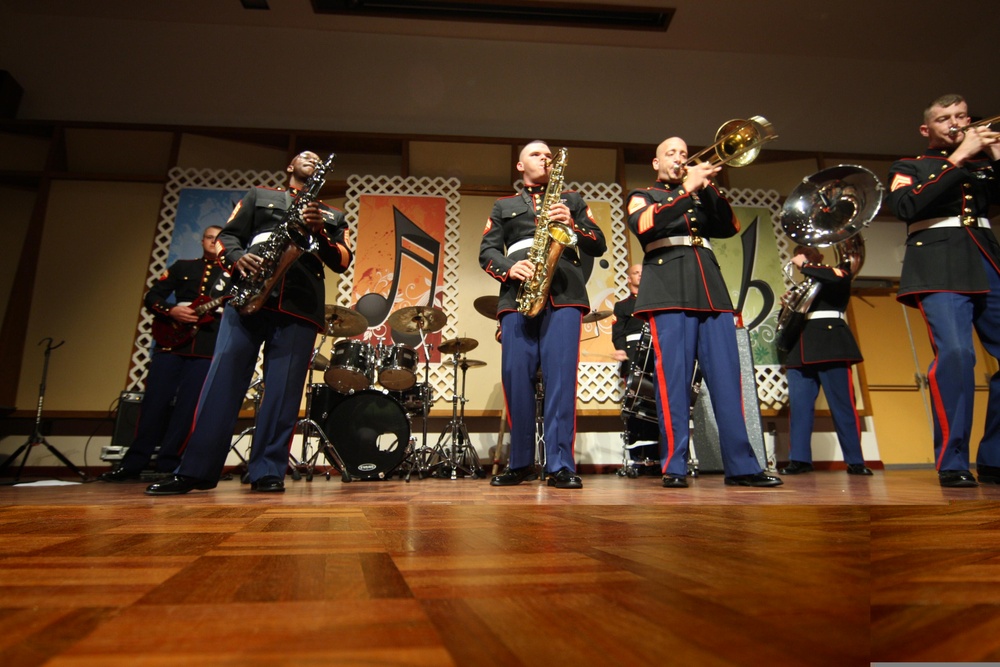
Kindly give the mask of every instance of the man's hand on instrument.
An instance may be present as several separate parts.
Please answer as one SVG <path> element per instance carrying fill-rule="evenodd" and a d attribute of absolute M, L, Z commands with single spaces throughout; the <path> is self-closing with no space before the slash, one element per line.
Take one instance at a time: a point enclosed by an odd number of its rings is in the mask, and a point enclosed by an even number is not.
<path fill-rule="evenodd" d="M 194 323 L 198 321 L 198 317 L 193 309 L 186 305 L 175 305 L 169 311 L 169 316 L 177 321 L 181 323 Z"/>
<path fill-rule="evenodd" d="M 517 262 L 512 266 L 508 274 L 512 278 L 523 281 L 530 280 L 534 273 L 532 263 L 525 259 Z"/>
<path fill-rule="evenodd" d="M 243 277 L 255 275 L 261 268 L 263 262 L 261 257 L 251 253 L 246 253 L 236 261 L 234 268 L 240 272 Z"/>
<path fill-rule="evenodd" d="M 549 217 L 550 221 L 568 225 L 572 220 L 570 211 L 567 205 L 563 201 L 559 201 L 551 206 Z"/>
<path fill-rule="evenodd" d="M 320 234 L 324 227 L 325 220 L 316 202 L 311 202 L 303 209 L 301 217 L 306 226 L 312 234 Z"/>

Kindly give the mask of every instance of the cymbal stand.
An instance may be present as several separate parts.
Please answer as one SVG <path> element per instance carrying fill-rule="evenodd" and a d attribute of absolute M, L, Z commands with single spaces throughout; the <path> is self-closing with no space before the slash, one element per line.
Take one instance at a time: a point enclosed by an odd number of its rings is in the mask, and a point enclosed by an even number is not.
<path fill-rule="evenodd" d="M 240 460 L 238 468 L 242 471 L 240 475 L 241 483 L 249 483 L 248 475 L 249 475 L 247 458 L 243 455 L 237 447 L 244 437 L 249 436 L 250 440 L 248 444 L 252 445 L 253 435 L 255 431 L 263 389 L 263 380 L 259 379 L 250 385 L 248 391 L 254 391 L 252 402 L 254 413 L 254 423 L 242 431 L 233 442 L 230 447 L 230 452 L 235 453 Z M 249 445 L 247 450 L 249 453 Z"/>
<path fill-rule="evenodd" d="M 441 459 L 435 464 L 439 469 L 446 467 L 450 469 L 450 479 L 457 479 L 459 470 L 467 476 L 486 477 L 478 459 L 478 455 L 470 444 L 468 431 L 464 423 L 465 387 L 465 376 L 469 366 L 457 350 L 453 355 L 454 383 L 452 400 L 453 410 L 452 419 L 442 432 L 435 449 Z M 458 387 L 458 371 L 460 367 L 462 371 L 462 389 L 460 395 Z M 449 435 L 451 439 L 451 447 L 447 450 L 443 444 Z"/>
<path fill-rule="evenodd" d="M 420 478 L 427 469 L 434 450 L 427 446 L 428 430 L 428 419 L 431 400 L 429 377 L 429 365 L 431 346 L 426 339 L 426 333 L 421 327 L 417 329 L 421 339 L 420 347 L 424 352 L 424 381 L 421 396 L 422 445 L 418 450 L 414 446 L 414 439 L 411 437 L 407 445 L 408 451 L 400 468 L 405 471 L 402 478 L 409 483 L 412 472 L 416 470 Z"/>
<path fill-rule="evenodd" d="M 24 451 L 24 455 L 14 477 L 15 481 L 19 480 L 31 450 L 34 446 L 43 445 L 63 464 L 81 477 L 82 481 L 88 480 L 87 473 L 81 470 L 57 449 L 48 442 L 42 433 L 41 422 L 46 385 L 46 381 L 50 356 L 51 351 L 63 345 L 65 341 L 52 345 L 53 340 L 50 336 L 39 341 L 39 346 L 42 342 L 46 342 L 42 378 L 40 383 L 35 424 L 32 434 L 25 442 L 0 465 L 0 474 Z"/>
<path fill-rule="evenodd" d="M 289 466 L 292 479 L 298 481 L 304 473 L 307 481 L 312 481 L 315 473 L 316 463 L 320 454 L 325 452 L 327 460 L 342 473 L 345 469 L 341 458 L 322 428 L 312 417 L 312 407 L 314 399 L 312 388 L 313 384 L 314 362 L 327 338 L 325 330 L 319 344 L 313 351 L 310 362 L 306 398 L 306 408 L 305 417 L 297 421 L 295 431 L 301 433 L 302 437 L 301 460 L 296 458 L 293 453 L 289 450 Z M 310 438 L 314 436 L 319 440 L 315 450 L 311 452 Z M 326 479 L 330 479 L 330 472 L 328 468 L 325 472 Z"/>

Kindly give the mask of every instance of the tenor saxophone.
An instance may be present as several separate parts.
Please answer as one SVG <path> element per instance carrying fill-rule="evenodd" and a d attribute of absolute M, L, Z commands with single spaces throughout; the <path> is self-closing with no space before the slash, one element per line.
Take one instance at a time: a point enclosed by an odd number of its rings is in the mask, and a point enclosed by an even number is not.
<path fill-rule="evenodd" d="M 229 303 L 243 315 L 253 314 L 263 306 L 278 282 L 288 269 L 303 253 L 315 251 L 318 246 L 316 239 L 310 234 L 301 217 L 306 206 L 317 199 L 325 181 L 325 175 L 332 165 L 336 154 L 330 154 L 326 160 L 318 164 L 298 195 L 288 209 L 277 227 L 265 241 L 253 250 L 261 258 L 262 263 L 259 271 L 252 275 L 242 275 L 237 270 L 233 272 Z"/>
<path fill-rule="evenodd" d="M 567 148 L 559 148 L 553 162 L 548 183 L 538 216 L 536 231 L 526 259 L 533 265 L 533 276 L 521 284 L 517 295 L 518 311 L 528 317 L 535 317 L 545 306 L 560 256 L 566 248 L 576 248 L 577 236 L 570 226 L 550 221 L 551 209 L 561 198 L 563 188 L 565 167 L 567 162 Z"/>

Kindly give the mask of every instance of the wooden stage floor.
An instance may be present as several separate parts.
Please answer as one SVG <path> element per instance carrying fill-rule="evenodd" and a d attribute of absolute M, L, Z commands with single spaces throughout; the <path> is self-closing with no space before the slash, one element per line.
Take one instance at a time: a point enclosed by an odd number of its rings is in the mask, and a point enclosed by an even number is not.
<path fill-rule="evenodd" d="M 663 490 L 658 477 L 585 476 L 583 490 L 558 490 L 535 482 L 499 490 L 478 479 L 359 482 L 288 480 L 284 495 L 254 494 L 236 481 L 223 481 L 216 490 L 175 497 L 147 498 L 141 484 L 0 485 L 0 663 L 6 666 L 353 665 L 866 665 L 873 661 L 1000 661 L 1000 486 L 942 490 L 931 470 L 878 471 L 873 478 L 850 477 L 838 470 L 785 478 L 785 486 L 772 490 L 725 487 L 719 475 L 704 475 L 685 490 Z"/>

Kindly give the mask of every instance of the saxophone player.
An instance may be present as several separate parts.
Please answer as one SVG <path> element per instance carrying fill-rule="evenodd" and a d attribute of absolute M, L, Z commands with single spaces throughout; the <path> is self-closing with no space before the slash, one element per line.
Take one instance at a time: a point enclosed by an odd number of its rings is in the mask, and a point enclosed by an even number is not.
<path fill-rule="evenodd" d="M 627 224 L 644 248 L 642 276 L 633 314 L 649 321 L 656 360 L 657 409 L 660 426 L 662 483 L 665 488 L 685 488 L 689 439 L 690 384 L 696 358 L 709 388 L 718 428 L 726 485 L 769 487 L 781 485 L 781 479 L 763 472 L 752 449 L 743 416 L 743 404 L 734 308 L 709 239 L 732 237 L 739 233 L 739 224 L 729 204 L 710 179 L 722 168 L 704 163 L 686 165 L 689 156 L 685 141 L 677 136 L 661 142 L 651 163 L 658 176 L 652 187 L 630 191 L 626 201 Z"/>
<path fill-rule="evenodd" d="M 225 306 L 213 358 L 200 396 L 191 431 L 182 453 L 181 462 L 170 479 L 147 486 L 147 495 L 176 495 L 215 487 L 224 467 L 241 406 L 252 377 L 259 350 L 264 345 L 264 392 L 257 415 L 247 471 L 253 492 L 283 492 L 290 443 L 298 417 L 300 401 L 317 332 L 324 326 L 325 304 L 324 265 L 339 273 L 345 271 L 354 257 L 346 241 L 347 225 L 343 213 L 314 200 L 301 210 L 301 219 L 317 243 L 316 251 L 303 253 L 288 269 L 260 310 L 243 316 L 233 305 Z M 314 152 L 305 151 L 295 156 L 288 166 L 288 190 L 253 187 L 237 205 L 218 238 L 221 245 L 220 262 L 232 274 L 251 274 L 262 270 L 261 258 L 252 251 L 264 244 L 295 204 L 296 195 L 306 187 L 320 160 Z"/>
<path fill-rule="evenodd" d="M 509 466 L 490 481 L 492 486 L 510 486 L 538 478 L 535 462 L 535 384 L 540 370 L 544 393 L 543 411 L 545 468 L 549 485 L 558 488 L 582 488 L 582 482 L 576 471 L 574 452 L 576 425 L 575 421 L 580 335 L 583 315 L 591 310 L 585 282 L 593 259 L 607 251 L 605 239 L 585 201 L 577 192 L 565 191 L 548 212 L 548 220 L 571 227 L 577 236 L 576 248 L 568 248 L 559 257 L 544 308 L 532 318 L 518 311 L 517 295 L 522 282 L 532 279 L 536 267 L 526 259 L 535 239 L 537 222 L 552 168 L 552 151 L 544 141 L 532 141 L 521 150 L 516 168 L 523 176 L 524 186 L 520 193 L 497 200 L 486 225 L 480 248 L 480 263 L 484 271 L 501 284 L 497 311 L 502 345 L 501 374 L 511 440 Z"/>

